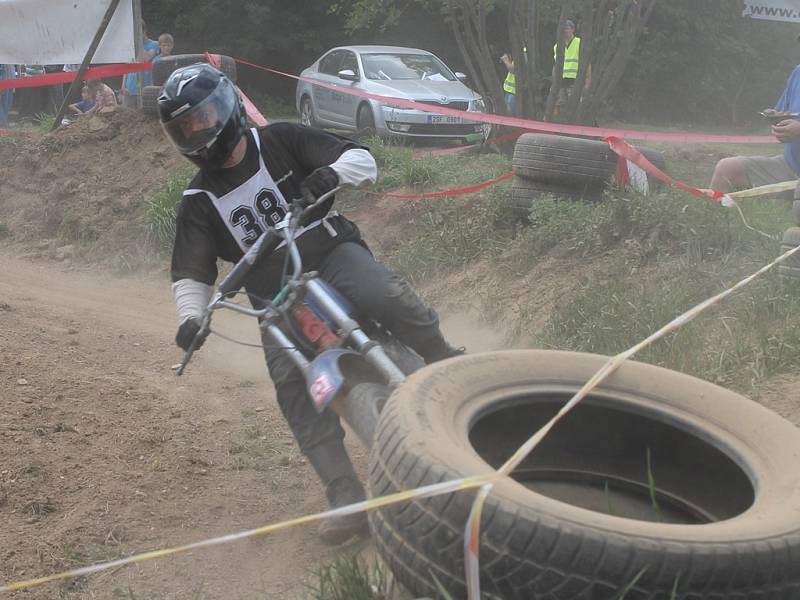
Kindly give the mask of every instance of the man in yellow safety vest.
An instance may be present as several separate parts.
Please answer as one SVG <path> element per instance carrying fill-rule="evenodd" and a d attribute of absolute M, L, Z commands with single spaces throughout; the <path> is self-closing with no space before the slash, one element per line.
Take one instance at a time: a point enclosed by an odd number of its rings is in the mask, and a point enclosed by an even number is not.
<path fill-rule="evenodd" d="M 508 116 L 517 116 L 516 109 L 516 81 L 514 61 L 507 52 L 501 56 L 500 60 L 505 66 L 508 72 L 503 84 L 504 97 Z"/>
<path fill-rule="evenodd" d="M 564 44 L 564 58 L 561 85 L 555 108 L 555 114 L 559 114 L 559 110 L 567 101 L 572 93 L 573 87 L 578 75 L 579 69 L 580 47 L 581 39 L 575 35 L 575 23 L 569 19 L 565 21 L 562 29 Z M 554 59 L 553 77 L 555 80 L 556 75 L 557 57 L 557 50 L 558 44 L 555 44 L 553 49 Z"/>

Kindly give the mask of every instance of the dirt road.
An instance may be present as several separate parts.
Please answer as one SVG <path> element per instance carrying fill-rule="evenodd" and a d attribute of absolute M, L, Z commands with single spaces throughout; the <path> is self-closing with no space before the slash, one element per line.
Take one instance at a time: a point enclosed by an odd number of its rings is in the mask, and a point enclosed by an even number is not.
<path fill-rule="evenodd" d="M 0 424 L 0 581 L 11 581 L 150 549 L 244 529 L 323 509 L 322 490 L 295 445 L 278 412 L 259 349 L 244 348 L 212 337 L 184 377 L 177 379 L 169 367 L 180 357 L 171 340 L 175 324 L 167 277 L 117 279 L 22 262 L 0 254 L 0 395 L 3 406 Z M 222 598 L 287 597 L 301 589 L 309 570 L 331 552 L 316 542 L 312 527 L 229 547 L 151 563 L 63 586 L 53 584 L 14 598 Z M 217 327 L 238 338 L 255 341 L 254 324 L 236 317 L 216 320 Z"/>
<path fill-rule="evenodd" d="M 0 580 L 7 582 L 253 527 L 324 509 L 323 492 L 308 464 L 299 453 L 277 409 L 260 350 L 240 346 L 212 336 L 181 379 L 169 368 L 181 358 L 173 344 L 174 310 L 166 273 L 121 279 L 88 271 L 66 271 L 51 263 L 33 264 L 0 252 L 0 394 L 3 406 L 0 422 Z M 316 541 L 312 525 L 270 537 L 182 557 L 165 559 L 63 585 L 52 584 L 12 598 L 225 598 L 300 597 L 311 570 L 333 553 Z M 502 338 L 484 330 L 467 335 L 463 316 L 444 320 L 455 342 L 485 349 L 502 346 Z M 214 328 L 240 340 L 256 342 L 255 324 L 245 317 L 220 313 Z M 354 441 L 350 448 L 360 469 L 366 467 L 366 453 Z"/>

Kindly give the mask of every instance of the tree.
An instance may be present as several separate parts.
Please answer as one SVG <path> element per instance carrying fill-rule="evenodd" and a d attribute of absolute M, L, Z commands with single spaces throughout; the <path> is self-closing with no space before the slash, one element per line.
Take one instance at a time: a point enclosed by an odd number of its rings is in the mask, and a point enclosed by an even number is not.
<path fill-rule="evenodd" d="M 628 66 L 637 44 L 656 5 L 656 0 L 583 0 L 581 12 L 580 27 L 581 46 L 578 75 L 565 111 L 568 120 L 590 123 L 594 121 L 600 108 L 607 103 L 614 93 Z M 547 119 L 551 118 L 555 92 L 558 88 L 560 78 L 554 77 L 547 109 Z M 561 72 L 563 61 L 562 41 L 559 34 L 556 73 Z M 562 23 L 568 2 L 562 2 Z"/>

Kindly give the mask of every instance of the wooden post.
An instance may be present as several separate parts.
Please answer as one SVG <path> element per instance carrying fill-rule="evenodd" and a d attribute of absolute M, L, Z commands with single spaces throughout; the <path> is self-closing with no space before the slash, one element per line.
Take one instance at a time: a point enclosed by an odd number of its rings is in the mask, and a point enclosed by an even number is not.
<path fill-rule="evenodd" d="M 140 62 L 143 57 L 143 45 L 144 39 L 143 22 L 141 0 L 133 0 L 132 4 L 134 24 L 134 38 L 135 60 Z M 139 71 L 136 75 L 139 94 L 137 96 L 136 108 L 142 109 L 142 94 L 144 79 L 144 73 Z M 126 76 L 123 76 L 123 87 L 124 89 Z"/>
<path fill-rule="evenodd" d="M 60 125 L 67 107 L 69 99 L 77 89 L 83 80 L 83 77 L 97 49 L 121 0 L 111 0 L 108 8 L 93 39 L 74 80 L 73 80 L 55 119 L 51 131 L 56 130 Z"/>

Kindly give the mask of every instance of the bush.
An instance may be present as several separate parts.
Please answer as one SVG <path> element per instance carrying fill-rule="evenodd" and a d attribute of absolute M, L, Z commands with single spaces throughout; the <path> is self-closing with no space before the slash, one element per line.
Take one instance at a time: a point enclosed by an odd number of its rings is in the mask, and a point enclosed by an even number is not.
<path fill-rule="evenodd" d="M 164 186 L 147 204 L 145 216 L 145 227 L 148 239 L 159 251 L 169 251 L 174 241 L 175 235 L 175 221 L 176 209 L 182 198 L 183 192 L 193 176 L 193 171 L 186 167 L 171 176 Z"/>

